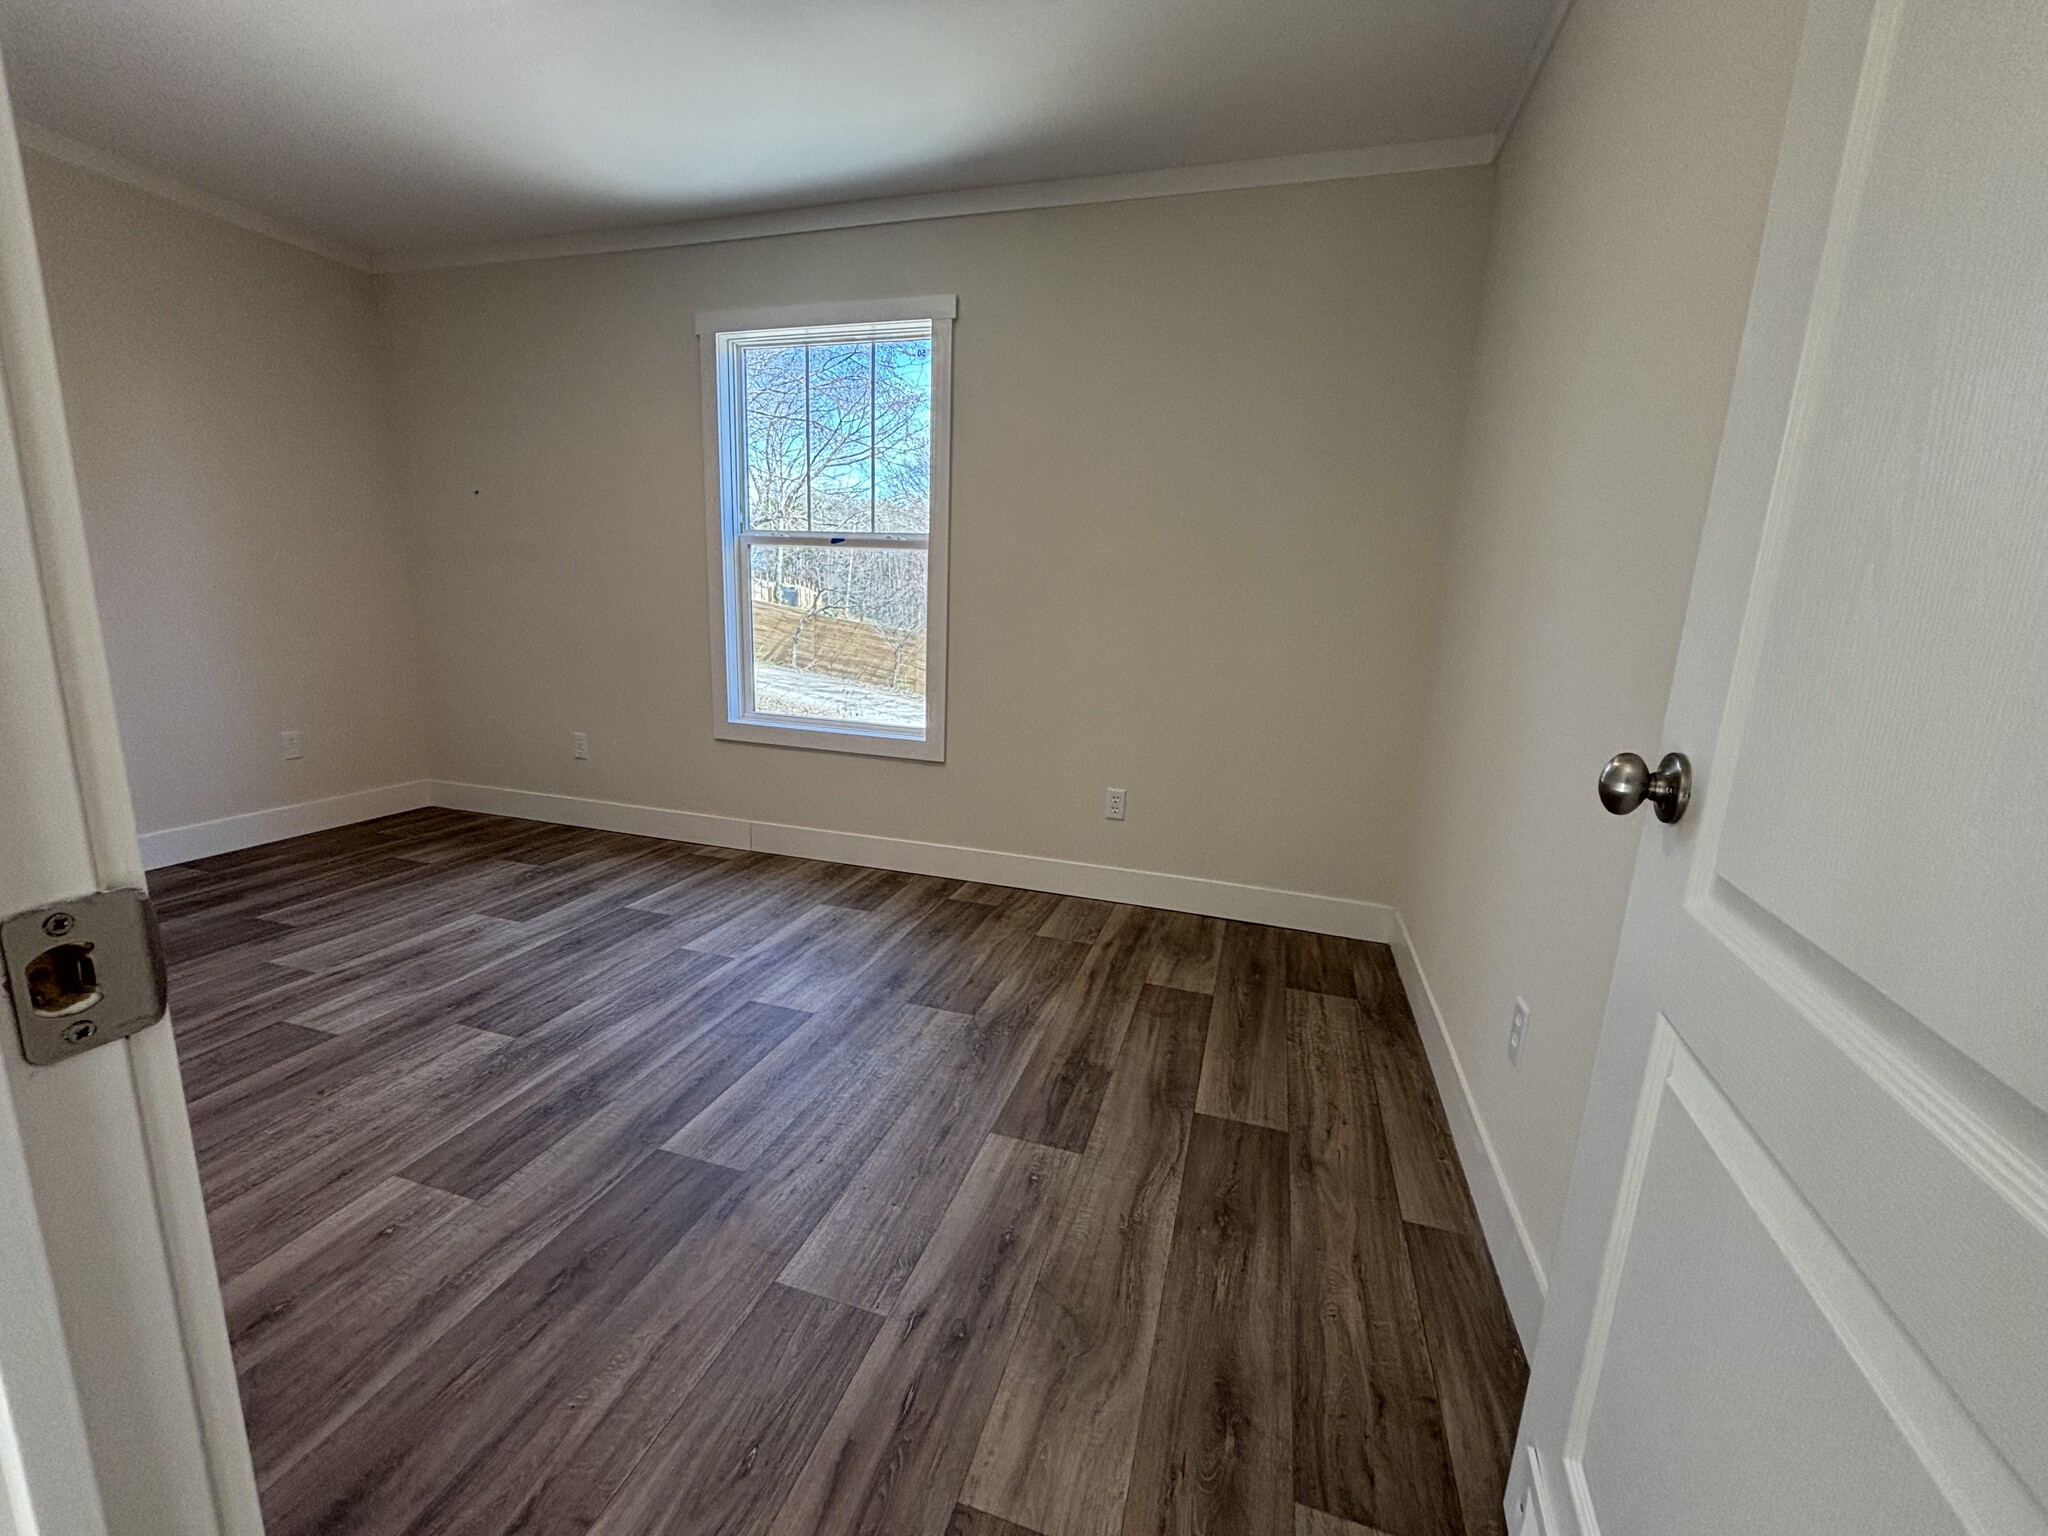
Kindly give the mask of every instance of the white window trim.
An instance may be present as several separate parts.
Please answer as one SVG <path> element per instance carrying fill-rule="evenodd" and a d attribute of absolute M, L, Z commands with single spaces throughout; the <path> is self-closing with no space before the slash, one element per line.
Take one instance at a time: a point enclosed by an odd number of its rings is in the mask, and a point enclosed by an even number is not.
<path fill-rule="evenodd" d="M 700 313 L 695 320 L 701 349 L 714 735 L 716 739 L 938 762 L 945 760 L 945 726 L 952 324 L 958 307 L 953 295 L 869 301 L 796 305 Z M 736 346 L 756 332 L 874 325 L 923 320 L 931 326 L 932 366 L 930 520 L 927 541 L 926 730 L 919 736 L 875 726 L 829 722 L 769 722 L 746 714 L 743 670 L 728 661 L 742 655 L 751 589 L 738 566 L 746 547 L 742 539 L 745 499 L 740 472 Z M 852 535 L 819 538 L 857 546 L 895 543 L 887 537 Z"/>

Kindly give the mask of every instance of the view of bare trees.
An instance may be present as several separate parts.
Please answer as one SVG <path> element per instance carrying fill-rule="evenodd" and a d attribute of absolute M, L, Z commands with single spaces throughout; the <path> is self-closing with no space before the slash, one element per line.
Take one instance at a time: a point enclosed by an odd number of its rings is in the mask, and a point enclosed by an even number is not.
<path fill-rule="evenodd" d="M 923 535 L 928 529 L 930 474 L 930 340 L 913 338 L 870 342 L 747 347 L 744 351 L 743 384 L 749 526 L 757 532 L 849 532 Z"/>
<path fill-rule="evenodd" d="M 834 676 L 864 686 L 921 694 L 927 614 L 931 423 L 931 344 L 928 336 L 855 342 L 748 346 L 742 353 L 747 511 L 752 548 L 751 595 L 757 609 L 782 612 L 772 628 L 790 639 L 770 656 L 757 645 L 757 663 Z M 780 535 L 900 536 L 903 547 L 841 546 L 780 541 Z M 857 625 L 868 640 L 854 645 L 840 625 Z M 820 645 L 820 621 L 825 621 L 835 643 Z M 836 711 L 851 694 L 833 692 Z"/>

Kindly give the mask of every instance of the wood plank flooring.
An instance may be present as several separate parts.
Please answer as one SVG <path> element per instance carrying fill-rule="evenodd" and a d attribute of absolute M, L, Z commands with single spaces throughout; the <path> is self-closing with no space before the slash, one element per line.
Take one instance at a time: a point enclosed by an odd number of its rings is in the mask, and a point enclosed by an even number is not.
<path fill-rule="evenodd" d="M 267 1524 L 272 1535 L 1081 1536 L 1476 1536 L 1503 1531 L 1500 1500 L 1526 1373 L 1389 952 L 1369 944 L 1068 897 L 431 810 L 157 871 L 176 1031 Z"/>

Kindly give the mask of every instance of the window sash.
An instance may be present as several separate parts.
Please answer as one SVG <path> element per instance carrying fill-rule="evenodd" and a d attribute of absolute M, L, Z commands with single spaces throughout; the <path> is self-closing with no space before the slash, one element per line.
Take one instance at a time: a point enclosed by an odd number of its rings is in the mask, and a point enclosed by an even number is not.
<path fill-rule="evenodd" d="M 928 535 L 821 535 L 742 532 L 726 540 L 733 552 L 729 589 L 737 594 L 739 614 L 738 634 L 742 720 L 780 727 L 834 731 L 914 742 L 924 740 L 931 727 L 931 700 L 928 691 L 925 698 L 926 722 L 924 729 L 911 730 L 878 722 L 834 720 L 781 714 L 760 708 L 756 696 L 756 667 L 752 551 L 758 547 L 834 547 L 930 551 Z M 928 568 L 925 583 L 927 605 L 926 640 L 929 647 L 931 576 Z"/>
<path fill-rule="evenodd" d="M 868 515 L 872 526 L 879 511 L 877 484 L 879 464 L 875 449 L 877 343 L 923 340 L 935 348 L 927 374 L 927 402 L 934 406 L 938 379 L 933 320 L 919 320 L 792 329 L 772 328 L 720 335 L 733 369 L 733 429 L 727 438 L 738 456 L 738 485 L 744 493 L 737 520 L 741 531 L 765 534 L 789 531 L 756 527 L 752 520 L 753 507 L 749 484 L 748 429 L 751 408 L 746 358 L 748 351 L 805 348 L 803 400 L 805 460 L 804 511 L 807 524 L 814 521 L 815 472 L 809 467 L 813 419 L 811 347 L 865 345 L 868 349 Z M 931 449 L 927 445 L 927 483 L 931 467 Z M 803 532 L 830 532 L 812 527 Z M 927 497 L 927 523 L 931 512 Z"/>

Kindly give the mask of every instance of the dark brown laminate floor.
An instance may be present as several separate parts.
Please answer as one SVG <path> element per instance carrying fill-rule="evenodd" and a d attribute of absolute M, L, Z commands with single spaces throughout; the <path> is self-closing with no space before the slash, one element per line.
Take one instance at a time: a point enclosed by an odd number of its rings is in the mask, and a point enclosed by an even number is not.
<path fill-rule="evenodd" d="M 271 1536 L 335 1533 L 1114 1536 L 1157 1532 L 1417 1536 L 1501 1531 L 1500 1494 L 1526 1373 L 1389 952 L 1381 946 L 1106 903 L 433 810 L 157 871 L 177 1032 L 252 1443 Z"/>

